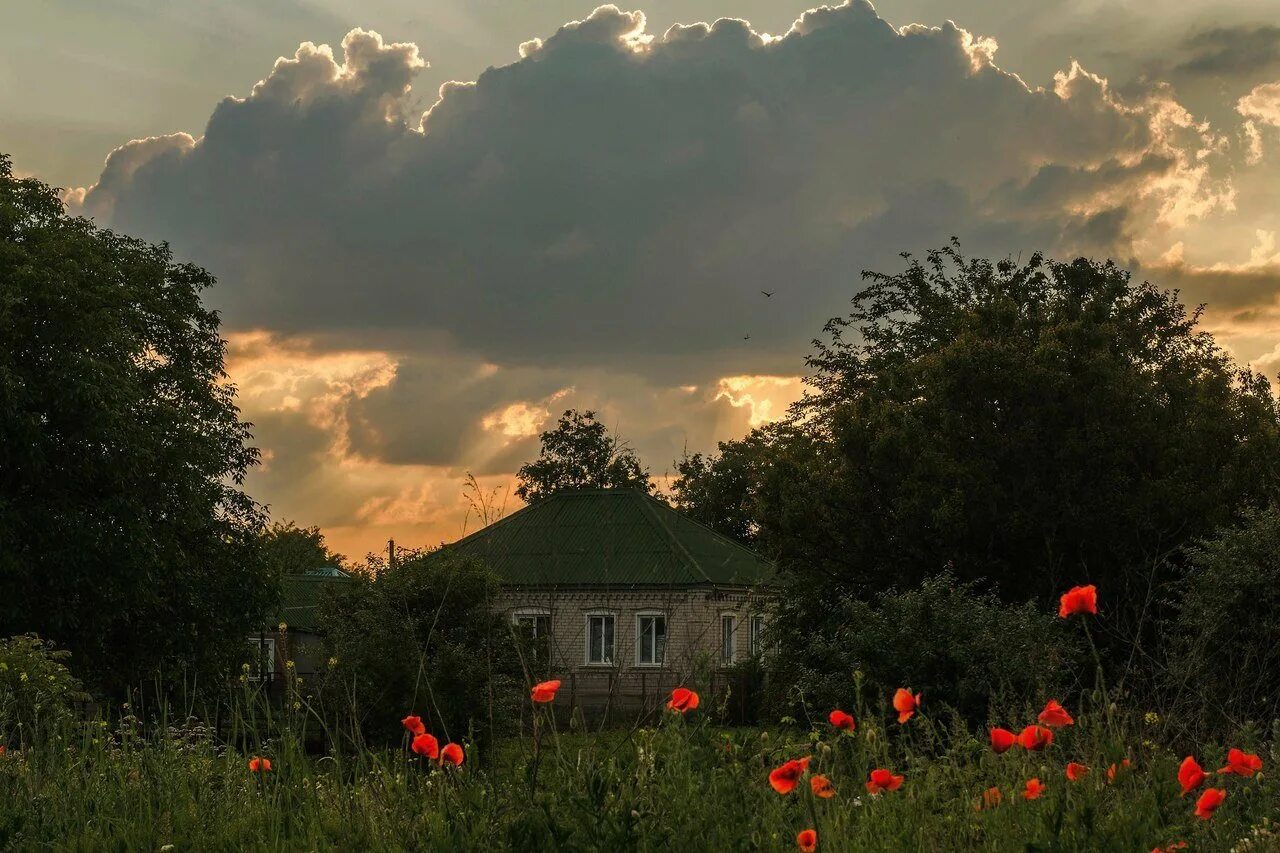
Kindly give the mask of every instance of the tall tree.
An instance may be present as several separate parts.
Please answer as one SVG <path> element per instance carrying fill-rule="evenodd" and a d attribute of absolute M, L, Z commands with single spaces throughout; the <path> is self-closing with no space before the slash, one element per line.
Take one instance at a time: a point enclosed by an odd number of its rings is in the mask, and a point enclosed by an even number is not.
<path fill-rule="evenodd" d="M 556 428 L 541 434 L 541 451 L 537 459 L 522 466 L 517 473 L 518 483 L 516 494 L 525 502 L 534 503 L 562 490 L 593 488 L 638 488 L 648 492 L 654 489 L 648 473 L 630 447 L 596 419 L 596 412 L 590 411 L 567 410 L 560 418 Z"/>
<path fill-rule="evenodd" d="M 263 559 L 274 575 L 296 574 L 323 567 L 342 567 L 346 565 L 346 558 L 330 549 L 321 530 L 316 526 L 301 528 L 294 521 L 274 522 L 262 532 Z"/>
<path fill-rule="evenodd" d="M 991 579 L 1010 599 L 1047 598 L 1075 582 L 1099 583 L 1113 609 L 1125 602 L 1140 608 L 1173 573 L 1164 558 L 1181 545 L 1237 518 L 1246 507 L 1264 505 L 1280 489 L 1280 415 L 1266 379 L 1234 364 L 1174 294 L 1132 279 L 1113 263 L 968 260 L 951 246 L 892 274 L 866 273 L 870 285 L 855 296 L 851 315 L 830 321 L 811 359 L 810 392 L 787 425 L 726 446 L 714 461 L 691 469 L 675 491 L 714 504 L 694 507 L 707 518 L 727 518 L 732 534 L 741 528 L 739 505 L 749 505 L 758 543 L 794 573 L 818 578 L 825 596 L 833 584 L 861 593 L 917 583 L 948 566 L 960 580 Z"/>
<path fill-rule="evenodd" d="M 158 668 L 210 670 L 233 658 L 275 595 L 260 555 L 261 510 L 239 487 L 257 457 L 224 372 L 224 350 L 217 315 L 201 306 L 200 294 L 214 279 L 198 266 L 173 263 L 169 249 L 97 228 L 87 220 L 67 217 L 55 191 L 37 180 L 14 178 L 8 158 L 0 156 L 0 476 L 0 634 L 35 631 L 73 651 L 72 667 L 98 687 L 122 688 Z"/>

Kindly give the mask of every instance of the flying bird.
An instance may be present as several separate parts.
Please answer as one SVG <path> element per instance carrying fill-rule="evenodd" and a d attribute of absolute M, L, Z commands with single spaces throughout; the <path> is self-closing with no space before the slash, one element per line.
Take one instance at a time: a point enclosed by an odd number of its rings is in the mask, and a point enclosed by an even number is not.
<path fill-rule="evenodd" d="M 751 336 L 748 334 L 749 335 L 744 335 L 743 340 L 749 340 Z"/>
<path fill-rule="evenodd" d="M 760 292 L 768 298 L 772 297 L 776 291 L 772 292 L 761 290 Z"/>

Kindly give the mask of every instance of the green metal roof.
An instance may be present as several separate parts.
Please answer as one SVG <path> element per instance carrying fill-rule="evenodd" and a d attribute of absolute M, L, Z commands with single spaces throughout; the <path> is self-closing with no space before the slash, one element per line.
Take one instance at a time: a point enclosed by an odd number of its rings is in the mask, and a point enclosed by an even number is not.
<path fill-rule="evenodd" d="M 682 514 L 642 491 L 631 489 L 598 489 L 560 492 L 519 511 L 447 547 L 487 562 L 508 585 L 691 585 L 695 584 L 752 585 L 773 575 L 773 565 L 750 550 Z"/>
<path fill-rule="evenodd" d="M 319 606 L 326 590 L 338 584 L 350 583 L 351 577 L 346 573 L 331 566 L 320 569 L 309 570 L 302 574 L 288 574 L 283 578 L 281 608 L 279 621 L 286 623 L 291 630 L 317 631 Z"/>

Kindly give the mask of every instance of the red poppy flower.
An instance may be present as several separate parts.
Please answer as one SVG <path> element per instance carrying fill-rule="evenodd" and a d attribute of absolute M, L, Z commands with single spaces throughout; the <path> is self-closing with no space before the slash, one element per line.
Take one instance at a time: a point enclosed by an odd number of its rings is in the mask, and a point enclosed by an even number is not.
<path fill-rule="evenodd" d="M 1004 753 L 1014 745 L 1017 741 L 1017 737 L 1011 731 L 1001 728 L 992 728 L 990 731 L 990 740 L 992 748 L 997 754 Z"/>
<path fill-rule="evenodd" d="M 837 709 L 830 712 L 828 719 L 831 725 L 838 729 L 850 731 L 854 730 L 856 725 L 853 716 L 841 710 Z"/>
<path fill-rule="evenodd" d="M 797 834 L 796 839 L 797 848 L 804 853 L 814 853 L 817 847 L 818 838 L 817 833 L 814 829 L 804 829 Z"/>
<path fill-rule="evenodd" d="M 439 760 L 442 765 L 447 763 L 455 767 L 461 767 L 465 760 L 465 754 L 463 748 L 457 743 L 450 742 L 443 747 L 439 753 Z"/>
<path fill-rule="evenodd" d="M 1059 614 L 1060 618 L 1066 618 L 1073 615 L 1084 614 L 1097 615 L 1097 591 L 1095 585 L 1076 586 L 1061 596 Z"/>
<path fill-rule="evenodd" d="M 1227 765 L 1219 770 L 1219 774 L 1231 773 L 1247 777 L 1251 776 L 1262 769 L 1263 763 L 1258 755 L 1246 753 L 1236 748 L 1231 748 L 1228 753 L 1227 760 Z"/>
<path fill-rule="evenodd" d="M 899 688 L 894 694 L 892 702 L 894 708 L 898 713 L 898 722 L 902 724 L 907 722 L 914 714 L 921 704 L 921 695 L 917 693 L 913 695 L 908 688 Z"/>
<path fill-rule="evenodd" d="M 769 776 L 769 781 L 771 785 L 778 793 L 783 795 L 791 793 L 807 769 L 811 758 L 807 757 L 788 761 L 772 771 Z"/>
<path fill-rule="evenodd" d="M 1187 842 L 1183 841 L 1171 842 L 1168 846 L 1163 848 L 1159 847 L 1153 848 L 1152 853 L 1175 853 L 1175 851 L 1186 849 L 1188 846 Z"/>
<path fill-rule="evenodd" d="M 255 756 L 248 761 L 248 768 L 251 773 L 262 773 L 272 771 L 272 762 L 267 758 Z"/>
<path fill-rule="evenodd" d="M 1017 742 L 1024 749 L 1035 751 L 1042 750 L 1053 743 L 1053 733 L 1050 729 L 1036 725 L 1028 725 L 1018 735 Z"/>
<path fill-rule="evenodd" d="M 1089 767 L 1081 763 L 1074 762 L 1070 762 L 1066 765 L 1065 774 L 1069 781 L 1075 782 L 1085 777 L 1089 772 Z"/>
<path fill-rule="evenodd" d="M 1055 700 L 1050 699 L 1038 717 L 1039 722 L 1049 727 L 1062 727 L 1072 725 L 1074 720 L 1062 705 Z"/>
<path fill-rule="evenodd" d="M 1184 796 L 1202 785 L 1207 777 L 1205 771 L 1193 756 L 1187 756 L 1180 765 L 1177 775 L 1178 780 L 1182 788 L 1181 796 Z"/>
<path fill-rule="evenodd" d="M 866 790 L 872 794 L 878 794 L 885 790 L 894 791 L 902 786 L 904 779 L 904 775 L 896 775 L 886 769 L 878 768 L 871 771 L 869 780 L 866 784 Z"/>
<path fill-rule="evenodd" d="M 1027 800 L 1033 800 L 1039 798 L 1045 789 L 1045 787 L 1038 778 L 1032 778 L 1027 781 L 1024 789 L 1021 793 L 1022 797 Z"/>
<path fill-rule="evenodd" d="M 1209 788 L 1201 795 L 1196 804 L 1195 815 L 1205 820 L 1209 819 L 1226 798 L 1227 794 L 1224 789 Z"/>
<path fill-rule="evenodd" d="M 984 791 L 982 796 L 983 804 L 986 808 L 991 808 L 999 805 L 1002 801 L 1002 793 L 998 787 L 993 786 Z"/>
<path fill-rule="evenodd" d="M 426 729 L 420 717 L 415 715 L 409 715 L 402 719 L 402 724 L 412 735 L 420 735 L 425 733 Z"/>
<path fill-rule="evenodd" d="M 699 697 L 697 693 L 684 687 L 678 687 L 673 690 L 670 698 L 667 704 L 668 709 L 686 713 L 697 708 L 699 704 Z"/>
<path fill-rule="evenodd" d="M 557 692 L 561 685 L 561 680 L 551 680 L 542 682 L 534 686 L 531 690 L 531 698 L 534 703 L 549 703 L 553 701 Z"/>
<path fill-rule="evenodd" d="M 4 756 L 5 755 L 7 751 L 5 745 L 0 744 L 0 756 Z"/>
<path fill-rule="evenodd" d="M 836 791 L 828 778 L 823 775 L 813 775 L 810 781 L 812 793 L 816 796 L 824 799 L 836 796 Z"/>
<path fill-rule="evenodd" d="M 437 739 L 432 735 L 428 733 L 423 733 L 414 737 L 411 746 L 412 751 L 417 754 L 432 760 L 437 758 L 439 754 L 439 744 Z"/>
<path fill-rule="evenodd" d="M 1132 763 L 1130 759 L 1126 758 L 1118 765 L 1113 763 L 1107 768 L 1107 774 L 1108 782 L 1113 782 L 1115 779 L 1119 769 L 1126 769 L 1130 767 Z"/>

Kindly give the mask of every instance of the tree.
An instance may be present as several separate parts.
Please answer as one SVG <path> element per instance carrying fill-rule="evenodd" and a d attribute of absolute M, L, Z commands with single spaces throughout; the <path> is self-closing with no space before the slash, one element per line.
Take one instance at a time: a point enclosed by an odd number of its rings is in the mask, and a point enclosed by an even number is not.
<path fill-rule="evenodd" d="M 528 503 L 534 503 L 560 491 L 593 488 L 637 488 L 649 492 L 653 489 L 648 473 L 630 447 L 598 421 L 594 411 L 568 410 L 560 417 L 556 429 L 541 434 L 541 451 L 537 459 L 522 466 L 517 474 L 519 484 L 515 494 Z"/>
<path fill-rule="evenodd" d="M 505 731 L 516 713 L 516 702 L 527 700 L 510 626 L 494 603 L 500 591 L 498 577 L 482 562 L 440 550 L 398 558 L 392 566 L 373 556 L 368 570 L 354 573 L 353 582 L 321 602 L 321 618 L 336 667 L 326 686 L 326 703 L 353 714 L 365 735 L 388 741 L 401 737 L 400 718 L 411 712 L 419 715 L 436 736 L 461 741 L 470 734 L 485 740 L 492 728 Z"/>
<path fill-rule="evenodd" d="M 95 687 L 120 689 L 157 670 L 213 671 L 238 657 L 244 637 L 271 605 L 276 593 L 260 557 L 261 510 L 239 487 L 258 454 L 235 405 L 235 388 L 227 383 L 217 314 L 202 307 L 199 293 L 214 283 L 211 275 L 194 265 L 174 263 L 168 248 L 98 229 L 88 220 L 68 217 L 54 190 L 37 180 L 14 178 L 8 158 L 0 159 L 0 389 L 0 635 L 34 631 L 73 652 L 72 666 Z"/>
<path fill-rule="evenodd" d="M 981 725 L 995 709 L 1019 706 L 1035 697 L 1066 696 L 1084 656 L 1081 637 L 1054 614 L 1029 603 L 1015 605 L 1002 602 L 997 595 L 975 583 L 962 583 L 946 571 L 909 590 L 892 589 L 866 598 L 851 594 L 816 598 L 802 589 L 778 596 L 771 638 L 778 651 L 767 659 L 775 709 L 794 714 L 800 697 L 812 708 L 855 708 L 857 672 L 868 681 L 862 695 L 887 696 L 904 684 L 923 692 L 936 717 L 943 703 Z M 825 624 L 825 630 L 814 630 L 814 623 Z"/>
<path fill-rule="evenodd" d="M 892 274 L 864 273 L 870 285 L 855 296 L 851 315 L 830 321 L 810 358 L 809 392 L 784 429 L 757 432 L 743 442 L 728 444 L 710 464 L 690 468 L 676 494 L 715 495 L 717 484 L 749 471 L 749 483 L 727 490 L 724 504 L 702 510 L 731 520 L 745 494 L 759 547 L 777 556 L 784 569 L 811 578 L 815 596 L 912 587 L 949 565 L 959 580 L 994 580 L 1006 600 L 1049 599 L 1072 583 L 1098 583 L 1112 613 L 1150 603 L 1177 573 L 1167 558 L 1176 548 L 1273 499 L 1280 484 L 1280 413 L 1265 378 L 1236 366 L 1173 293 L 1132 279 L 1111 262 L 1051 262 L 1037 255 L 1024 264 L 965 259 L 953 245 Z"/>
<path fill-rule="evenodd" d="M 343 567 L 346 563 L 346 558 L 328 548 L 323 534 L 317 526 L 302 528 L 292 521 L 274 523 L 264 530 L 262 534 L 263 560 L 275 576 L 300 573 L 322 567 Z"/>
<path fill-rule="evenodd" d="M 1273 507 L 1250 512 L 1239 525 L 1225 528 L 1189 547 L 1186 574 L 1177 587 L 1176 612 L 1168 632 L 1169 666 L 1164 676 L 1169 710 L 1190 712 L 1189 717 L 1237 727 L 1247 720 L 1262 722 L 1274 719 L 1280 703 L 1280 509 Z"/>

